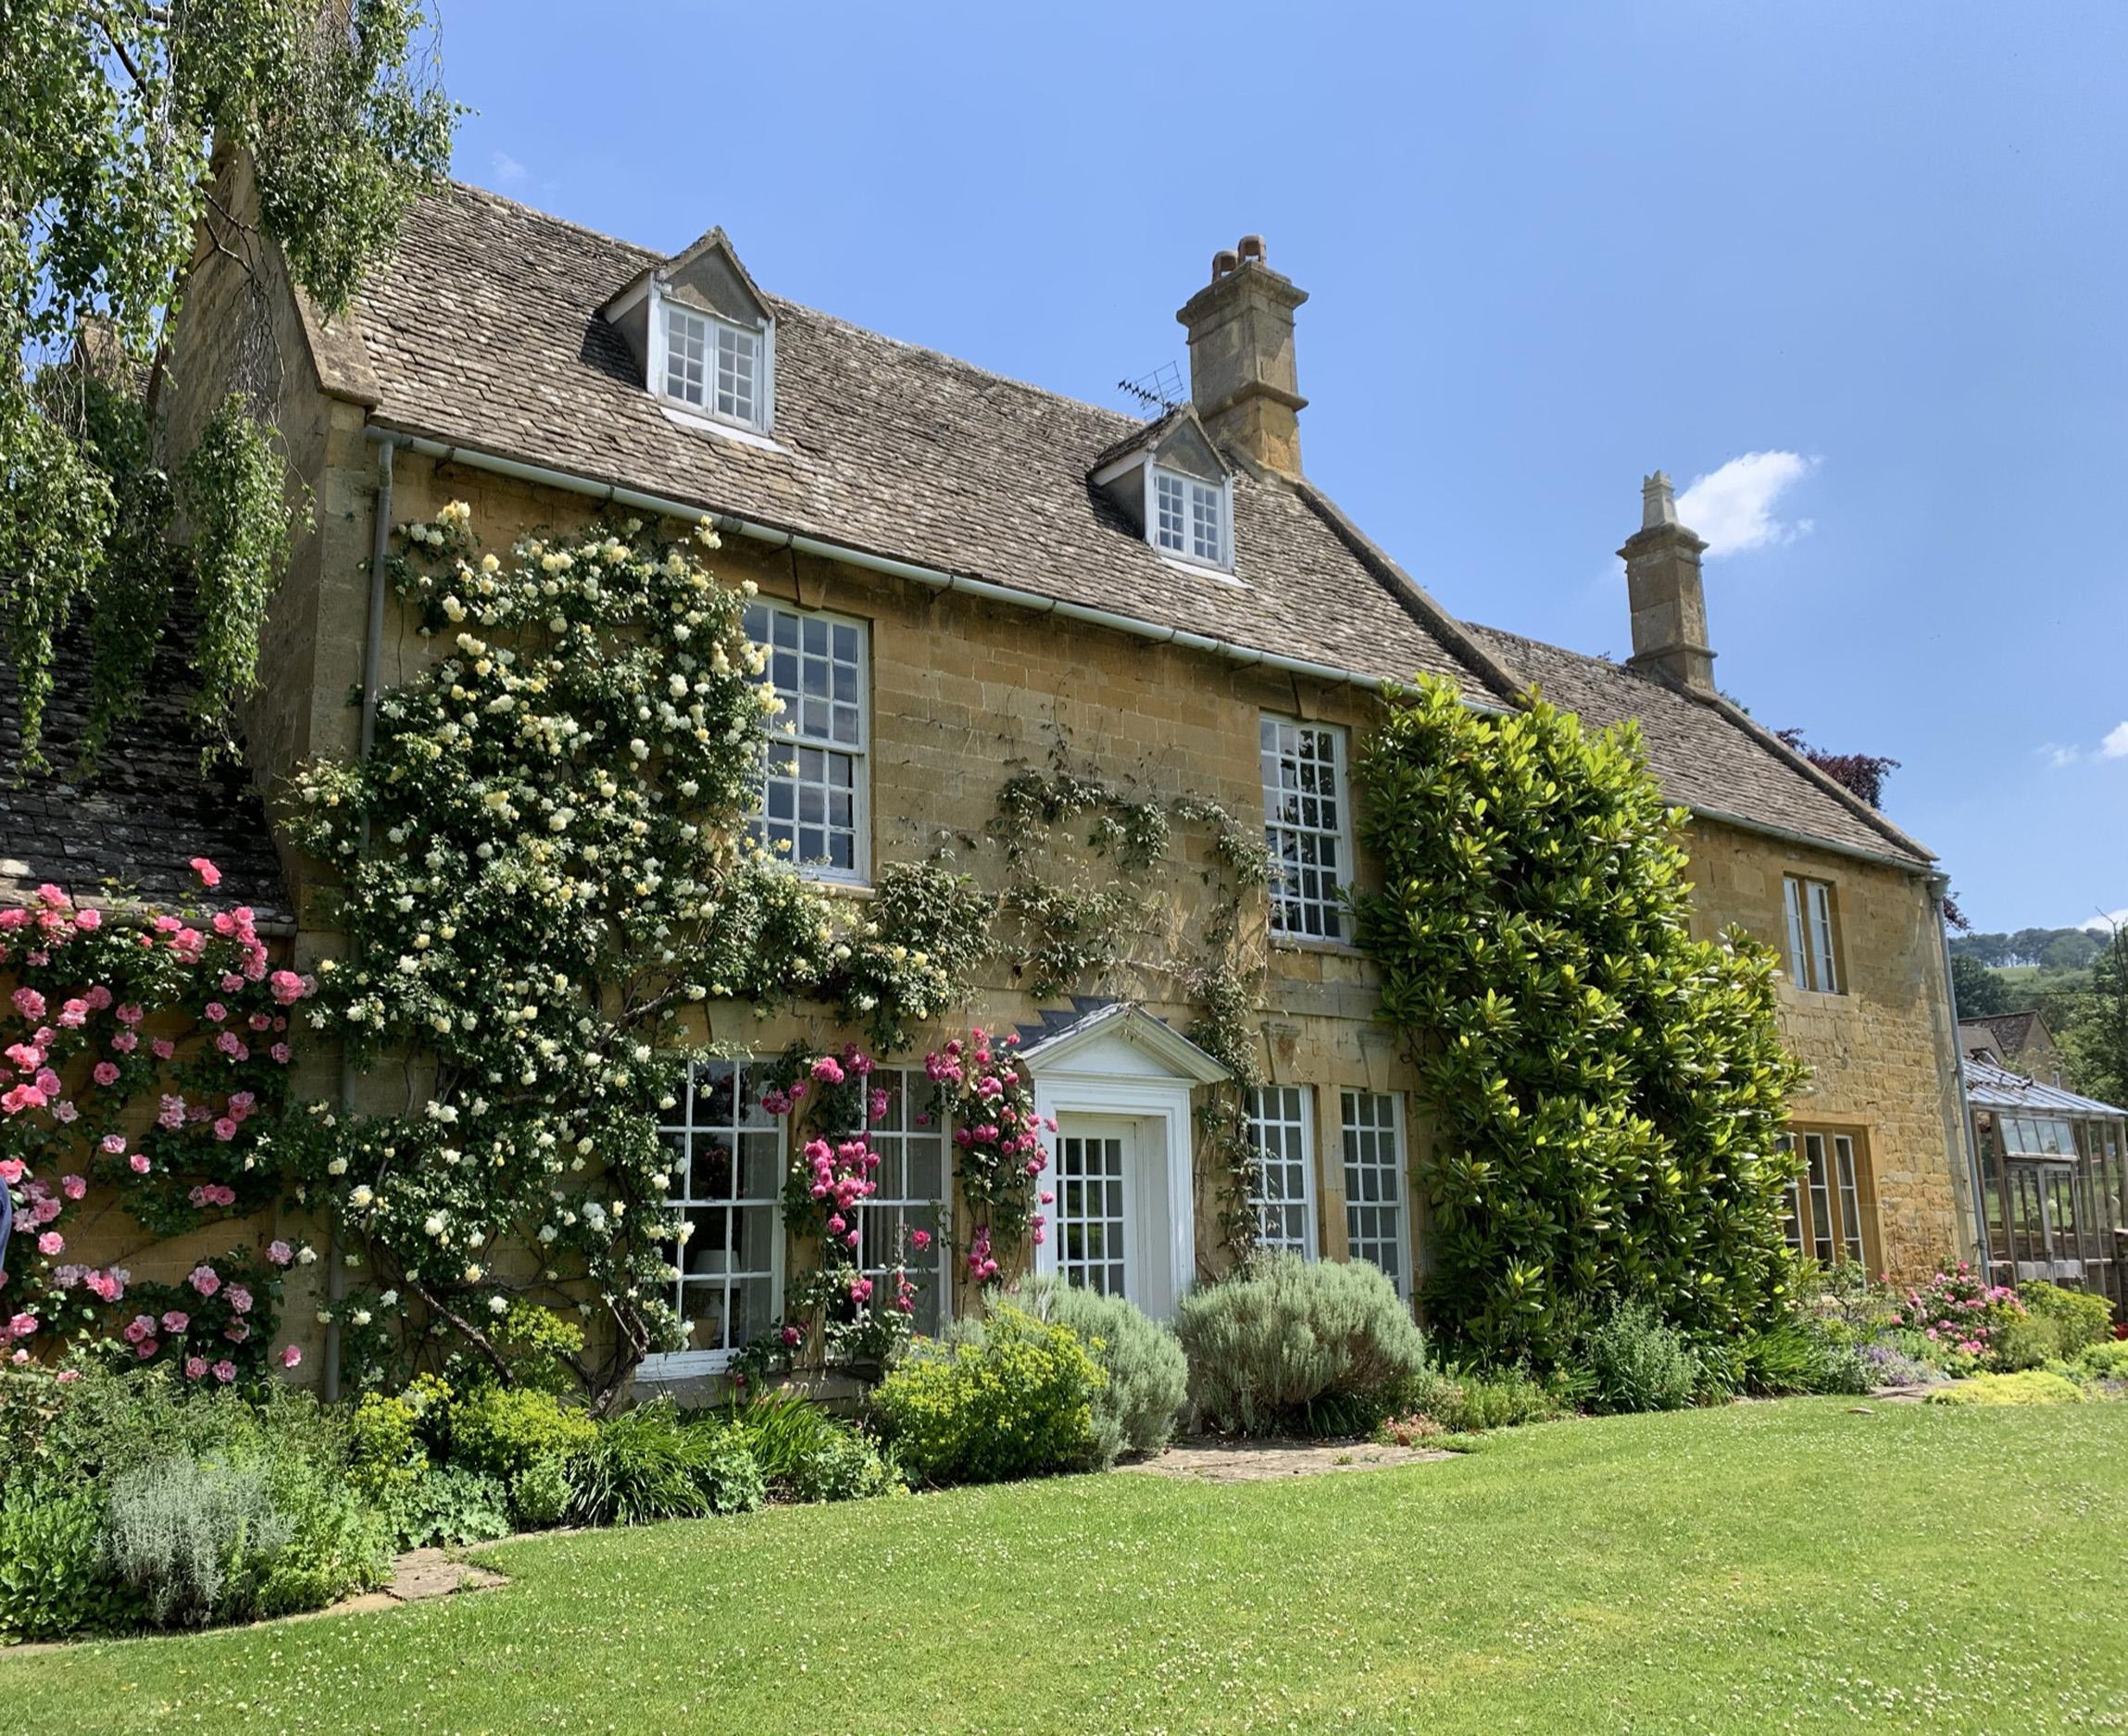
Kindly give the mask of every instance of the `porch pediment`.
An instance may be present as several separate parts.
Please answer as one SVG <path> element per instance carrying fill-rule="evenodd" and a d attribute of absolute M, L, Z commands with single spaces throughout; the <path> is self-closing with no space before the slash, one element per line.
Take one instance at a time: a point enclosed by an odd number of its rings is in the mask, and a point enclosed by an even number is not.
<path fill-rule="evenodd" d="M 1020 1057 L 1036 1080 L 1053 1074 L 1180 1080 L 1195 1085 L 1210 1084 L 1232 1077 L 1226 1066 L 1134 1003 L 1075 1001 L 1075 1016 L 1050 1015 L 1044 1025 L 1030 1031 Z"/>

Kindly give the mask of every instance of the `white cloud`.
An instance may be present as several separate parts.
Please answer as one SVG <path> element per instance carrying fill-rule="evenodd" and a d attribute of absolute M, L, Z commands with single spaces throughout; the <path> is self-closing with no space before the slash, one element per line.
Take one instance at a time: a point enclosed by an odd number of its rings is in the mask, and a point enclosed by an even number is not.
<path fill-rule="evenodd" d="M 505 184 L 514 184 L 523 181 L 528 172 L 524 165 L 504 152 L 496 151 L 492 154 L 491 161 L 493 171 L 498 180 Z"/>
<path fill-rule="evenodd" d="M 2100 756 L 2106 758 L 2128 758 L 2128 721 L 2123 721 L 2107 734 L 2100 744 Z"/>
<path fill-rule="evenodd" d="M 1771 510 L 1782 493 L 1812 468 L 1816 461 L 1789 451 L 1751 452 L 1731 460 L 1713 472 L 1697 478 L 1677 499 L 1679 520 L 1709 543 L 1709 556 L 1717 556 L 1791 541 L 1812 529 L 1811 520 L 1777 521 Z"/>
<path fill-rule="evenodd" d="M 2057 768 L 2076 763 L 2081 757 L 2081 750 L 2075 745 L 2048 742 L 2042 744 L 2034 751 L 2045 757 L 2049 767 Z"/>
<path fill-rule="evenodd" d="M 2086 930 L 2109 933 L 2128 925 L 2128 906 L 2118 910 L 2090 918 L 2078 926 Z"/>

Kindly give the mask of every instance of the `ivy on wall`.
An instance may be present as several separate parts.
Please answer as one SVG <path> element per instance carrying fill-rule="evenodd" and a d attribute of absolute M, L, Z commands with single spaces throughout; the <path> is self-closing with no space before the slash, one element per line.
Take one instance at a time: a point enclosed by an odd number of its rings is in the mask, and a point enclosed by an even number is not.
<path fill-rule="evenodd" d="M 1495 1359 L 1557 1360 L 1586 1321 L 1621 1298 L 1646 1298 L 1689 1333 L 1713 1340 L 1762 1321 L 1781 1296 L 1789 1263 L 1780 1217 L 1795 1160 L 1776 1149 L 1790 1093 L 1806 1076 L 1775 1034 L 1774 955 L 1739 929 L 1712 943 L 1692 939 L 1680 810 L 1666 808 L 1630 724 L 1596 735 L 1541 700 L 1508 718 L 1472 713 L 1447 682 L 1391 694 L 1385 724 L 1361 749 L 1362 840 L 1383 865 L 1383 891 L 1358 899 L 1358 943 L 1383 973 L 1383 1017 L 1402 1033 L 1435 1130 L 1426 1184 L 1433 1205 L 1433 1269 L 1424 1294 L 1431 1318 L 1454 1350 Z"/>

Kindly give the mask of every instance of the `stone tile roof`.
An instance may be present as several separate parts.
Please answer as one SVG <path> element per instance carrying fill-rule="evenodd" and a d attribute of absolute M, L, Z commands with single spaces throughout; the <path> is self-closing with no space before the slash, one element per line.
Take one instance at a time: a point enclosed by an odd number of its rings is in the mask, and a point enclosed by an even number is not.
<path fill-rule="evenodd" d="M 1490 628 L 1472 626 L 1470 631 L 1554 704 L 1597 728 L 1633 718 L 1639 721 L 1647 759 L 1671 799 L 1706 813 L 1732 816 L 1837 845 L 1896 858 L 1921 868 L 1934 861 L 1932 855 L 1881 815 L 1800 758 L 1728 702 L 1707 703 L 1627 667 Z"/>
<path fill-rule="evenodd" d="M 1358 556 L 1311 496 L 1244 472 L 1235 479 L 1235 585 L 1184 571 L 1163 560 L 1086 480 L 1096 457 L 1145 430 L 1137 418 L 1059 396 L 766 294 L 777 318 L 773 452 L 674 423 L 642 388 L 640 367 L 599 309 L 659 256 L 474 189 L 456 187 L 421 202 L 404 224 L 398 255 L 367 282 L 356 314 L 380 394 L 373 417 L 385 426 L 709 507 L 872 553 L 1376 678 L 1445 675 L 1479 695 L 1497 687 L 1407 602 L 1409 583 Z"/>
<path fill-rule="evenodd" d="M 289 919 L 289 901 L 258 796 L 243 768 L 222 765 L 202 775 L 199 741 L 183 714 L 192 691 L 185 668 L 188 636 L 180 629 L 168 633 L 155 661 L 142 714 L 108 743 L 94 779 L 79 784 L 69 776 L 87 721 L 87 648 L 78 628 L 63 639 L 42 745 L 55 775 L 22 774 L 17 676 L 9 661 L 0 656 L 0 904 L 19 902 L 43 881 L 57 882 L 75 896 L 169 902 L 195 893 L 190 858 L 205 855 L 224 872 L 216 904 L 252 905 L 268 925 Z"/>

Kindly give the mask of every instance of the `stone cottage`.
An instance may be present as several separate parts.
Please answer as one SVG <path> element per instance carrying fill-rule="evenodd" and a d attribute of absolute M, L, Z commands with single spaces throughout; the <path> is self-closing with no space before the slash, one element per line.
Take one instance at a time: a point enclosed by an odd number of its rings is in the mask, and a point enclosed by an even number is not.
<path fill-rule="evenodd" d="M 1931 854 L 1765 731 L 1716 688 L 1696 539 L 1656 475 L 1622 551 L 1634 656 L 1621 666 L 1459 620 L 1342 512 L 1303 465 L 1296 314 L 1308 298 L 1246 237 L 1180 307 L 1191 356 L 1188 398 L 1149 421 L 1093 406 L 847 324 L 757 286 L 720 230 L 669 258 L 466 186 L 423 198 L 348 316 L 327 325 L 279 280 L 277 417 L 315 506 L 268 629 L 265 689 L 244 720 L 252 771 L 269 806 L 299 765 L 357 749 L 357 692 L 403 681 L 430 652 L 378 578 L 388 530 L 463 500 L 490 547 L 529 526 L 573 527 L 603 513 L 717 518 L 720 576 L 759 587 L 748 621 L 796 733 L 767 777 L 762 828 L 841 896 L 863 901 L 881 865 L 947 849 L 987 887 L 1006 884 L 986 834 L 1015 771 L 1056 768 L 1170 804 L 1194 800 L 1261 830 L 1276 868 L 1271 895 L 1241 901 L 1237 943 L 1261 968 L 1249 1025 L 1264 1082 L 1246 1101 L 1258 1235 L 1316 1258 L 1375 1260 L 1408 1293 L 1426 1257 L 1410 1081 L 1339 895 L 1373 870 L 1355 847 L 1351 759 L 1388 682 L 1444 677 L 1480 707 L 1509 708 L 1533 686 L 1594 727 L 1634 717 L 1669 796 L 1687 807 L 1699 928 L 1740 923 L 1783 951 L 1782 1029 L 1814 1077 L 1794 1113 L 1807 1169 L 1792 1201 L 1791 1239 L 1807 1253 L 1912 1273 L 1975 1242 L 1936 873 Z M 1057 1118 L 1057 1219 L 1038 1262 L 1165 1312 L 1223 1255 L 1194 1108 L 1227 1069 L 1191 1041 L 1193 960 L 1217 893 L 1205 839 L 1178 839 L 1173 865 L 1147 889 L 1128 961 L 1045 993 L 1002 952 L 966 1017 L 1022 1030 L 1041 1110 Z M 714 1371 L 778 1312 L 788 1253 L 775 1205 L 785 1154 L 744 1060 L 720 1064 L 673 1115 L 674 1183 L 698 1228 L 673 1286 L 690 1344 L 646 1372 L 676 1378 Z M 169 802 L 170 777 L 76 802 L 10 792 L 0 850 L 8 888 L 65 876 L 86 834 L 124 833 L 150 889 L 193 847 L 141 818 Z M 228 390 L 246 289 L 210 256 L 183 311 L 164 405 L 181 436 Z M 917 1123 L 909 1056 L 886 1056 L 895 1105 L 875 1132 L 890 1181 L 872 1209 L 948 1230 L 950 1167 L 938 1130 Z M 284 846 L 250 892 L 306 963 L 339 947 L 313 867 Z M 770 1018 L 712 1002 L 707 1032 L 732 1052 L 770 1056 L 794 1039 L 844 1040 L 806 1009 Z M 339 1090 L 336 1063 L 310 1063 L 316 1095 Z M 944 1234 L 934 1298 L 954 1294 Z"/>

